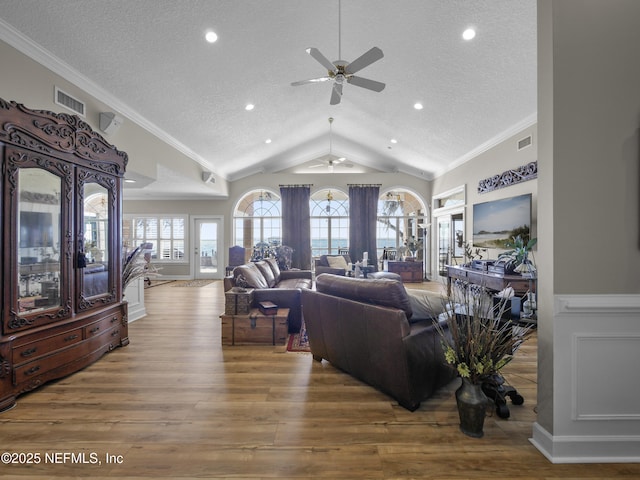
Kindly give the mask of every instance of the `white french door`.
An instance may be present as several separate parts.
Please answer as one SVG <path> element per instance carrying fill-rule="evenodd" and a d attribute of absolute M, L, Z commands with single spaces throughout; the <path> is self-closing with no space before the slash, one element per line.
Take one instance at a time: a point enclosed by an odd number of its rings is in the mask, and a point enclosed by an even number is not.
<path fill-rule="evenodd" d="M 193 242 L 192 246 L 193 260 L 192 264 L 194 273 L 194 278 L 199 279 L 218 279 L 223 278 L 225 268 L 224 263 L 222 217 L 201 216 L 192 218 L 192 236 Z"/>
<path fill-rule="evenodd" d="M 435 254 L 434 264 L 437 265 L 437 272 L 439 277 L 446 278 L 447 274 L 446 266 L 464 262 L 464 247 L 465 235 L 464 210 L 456 210 L 443 215 L 439 215 L 435 218 L 436 230 L 434 250 Z"/>

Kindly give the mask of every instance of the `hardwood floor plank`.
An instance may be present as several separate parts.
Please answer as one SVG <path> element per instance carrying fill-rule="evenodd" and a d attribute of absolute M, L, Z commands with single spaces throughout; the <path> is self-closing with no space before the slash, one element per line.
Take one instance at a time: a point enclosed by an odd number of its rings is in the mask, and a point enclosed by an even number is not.
<path fill-rule="evenodd" d="M 640 465 L 628 464 L 586 465 L 553 465 L 529 442 L 535 414 L 537 351 L 536 340 L 522 346 L 514 361 L 506 367 L 505 376 L 525 397 L 524 406 L 510 406 L 511 417 L 506 421 L 490 411 L 482 440 L 467 437 L 460 432 L 454 395 L 459 379 L 444 387 L 414 412 L 407 411 L 387 396 L 326 363 L 315 362 L 307 353 L 286 353 L 283 347 L 263 346 L 221 347 L 219 314 L 225 310 L 221 281 L 199 288 L 176 288 L 166 284 L 144 291 L 149 315 L 129 325 L 130 346 L 114 351 L 86 369 L 18 398 L 18 406 L 0 415 L 0 441 L 4 451 L 40 453 L 66 452 L 96 454 L 102 464 L 42 463 L 35 465 L 0 465 L 1 478 L 30 479 L 72 478 L 169 479 L 220 478 L 247 479 L 494 479 L 506 478 L 548 480 L 640 478 Z M 121 456 L 122 463 L 105 463 L 106 454 Z M 426 283 L 424 288 L 440 288 Z"/>

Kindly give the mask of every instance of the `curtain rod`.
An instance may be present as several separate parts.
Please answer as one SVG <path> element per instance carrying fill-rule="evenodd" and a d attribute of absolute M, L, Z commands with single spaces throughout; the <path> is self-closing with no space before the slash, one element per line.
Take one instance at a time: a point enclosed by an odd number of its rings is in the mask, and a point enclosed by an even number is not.
<path fill-rule="evenodd" d="M 310 187 L 314 185 L 312 184 L 281 184 L 278 186 L 282 188 L 301 187 Z"/>
<path fill-rule="evenodd" d="M 379 187 L 383 184 L 347 184 L 348 187 Z"/>

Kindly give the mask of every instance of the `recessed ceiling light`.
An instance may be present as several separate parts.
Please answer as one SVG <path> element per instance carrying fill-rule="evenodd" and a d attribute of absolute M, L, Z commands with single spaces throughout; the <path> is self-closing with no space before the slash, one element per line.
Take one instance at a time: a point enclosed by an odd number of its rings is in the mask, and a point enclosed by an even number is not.
<path fill-rule="evenodd" d="M 471 40 L 475 37 L 476 33 L 476 32 L 473 28 L 469 28 L 465 30 L 462 35 L 463 39 L 467 40 Z"/>
<path fill-rule="evenodd" d="M 245 110 L 250 111 L 254 109 L 255 107 L 255 105 L 250 103 L 245 106 Z"/>
<path fill-rule="evenodd" d="M 397 144 L 398 140 L 397 142 L 397 139 L 393 138 L 389 141 L 392 142 L 390 143 Z"/>
<path fill-rule="evenodd" d="M 210 43 L 214 43 L 217 41 L 218 37 L 218 36 L 215 32 L 210 30 L 206 32 L 205 37 L 206 41 Z"/>
<path fill-rule="evenodd" d="M 423 109 L 423 105 L 419 102 L 418 102 L 414 104 L 414 109 L 418 110 L 422 110 Z"/>
<path fill-rule="evenodd" d="M 269 138 L 265 140 L 266 145 L 267 144 L 269 144 L 273 141 Z"/>

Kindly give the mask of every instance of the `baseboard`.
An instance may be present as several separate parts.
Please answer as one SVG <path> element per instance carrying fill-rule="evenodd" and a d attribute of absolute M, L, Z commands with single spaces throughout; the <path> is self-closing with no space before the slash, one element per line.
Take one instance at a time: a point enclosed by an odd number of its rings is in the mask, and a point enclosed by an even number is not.
<path fill-rule="evenodd" d="M 549 461 L 555 464 L 570 463 L 640 463 L 640 436 L 611 436 L 553 436 L 536 422 L 533 426 L 533 435 L 529 440 Z"/>
<path fill-rule="evenodd" d="M 128 310 L 128 314 L 127 318 L 129 323 L 130 323 L 146 316 L 146 309 L 144 305 L 137 304 L 139 305 L 133 306 L 129 305 Z"/>

